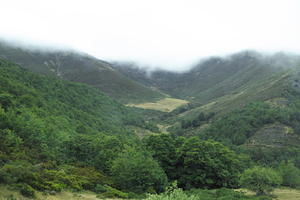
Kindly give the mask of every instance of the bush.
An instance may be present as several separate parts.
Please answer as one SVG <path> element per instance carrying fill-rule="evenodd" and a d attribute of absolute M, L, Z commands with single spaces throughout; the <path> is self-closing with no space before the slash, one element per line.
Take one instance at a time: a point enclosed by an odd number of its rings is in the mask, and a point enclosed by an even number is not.
<path fill-rule="evenodd" d="M 24 161 L 14 161 L 6 164 L 1 168 L 0 169 L 0 183 L 11 184 L 25 182 L 27 183 L 33 181 L 35 178 L 33 171 L 34 167 L 30 164 Z"/>
<path fill-rule="evenodd" d="M 128 194 L 116 189 L 109 186 L 105 186 L 101 189 L 105 190 L 105 192 L 102 193 L 96 197 L 103 198 L 121 198 L 125 199 L 129 197 L 129 195 Z"/>
<path fill-rule="evenodd" d="M 269 195 L 271 191 L 282 183 L 282 178 L 279 173 L 278 173 L 274 170 L 270 168 L 266 168 L 257 166 L 256 167 L 245 170 L 245 171 L 242 175 L 240 180 L 241 186 L 247 189 L 254 191 L 258 195 Z"/>
<path fill-rule="evenodd" d="M 58 170 L 48 170 L 46 169 L 36 174 L 38 180 L 32 183 L 33 187 L 34 187 L 40 190 L 55 190 L 53 191 L 59 192 L 63 190 L 63 189 L 70 188 L 79 191 L 83 189 L 82 186 L 86 181 L 81 179 L 83 177 L 79 177 L 72 174 L 68 174 L 64 171 L 62 170 L 56 171 Z"/>
<path fill-rule="evenodd" d="M 282 185 L 290 187 L 295 188 L 300 186 L 300 169 L 296 168 L 293 162 L 289 161 L 287 163 L 283 162 L 279 165 L 279 172 L 281 175 L 283 180 Z"/>
<path fill-rule="evenodd" d="M 98 193 L 98 194 L 106 192 L 107 190 L 105 186 L 98 184 L 97 184 L 94 189 L 93 191 L 96 193 Z"/>
<path fill-rule="evenodd" d="M 23 196 L 28 197 L 34 197 L 35 195 L 35 191 L 30 185 L 26 184 L 22 184 L 21 187 L 20 192 Z"/>

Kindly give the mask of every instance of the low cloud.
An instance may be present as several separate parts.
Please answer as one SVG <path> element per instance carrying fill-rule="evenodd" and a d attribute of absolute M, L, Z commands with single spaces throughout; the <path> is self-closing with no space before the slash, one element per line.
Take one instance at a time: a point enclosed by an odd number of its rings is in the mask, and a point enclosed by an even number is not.
<path fill-rule="evenodd" d="M 46 46 L 48 50 L 55 49 L 75 49 L 89 54 L 103 60 L 112 61 L 133 61 L 142 66 L 148 66 L 152 69 L 157 68 L 180 71 L 190 68 L 202 58 L 214 55 L 225 55 L 245 49 L 253 49 L 265 52 L 285 51 L 294 52 L 300 52 L 300 14 L 298 10 L 300 2 L 296 0 L 267 0 L 263 1 L 255 0 L 248 0 L 244 1 L 236 0 L 221 1 L 213 0 L 206 1 L 188 0 L 142 1 L 136 0 L 120 1 L 116 0 L 104 1 L 91 0 L 85 1 L 56 0 L 50 1 L 27 0 L 23 1 L 10 0 L 1 3 L 0 22 L 1 22 L 0 37 L 19 43 L 27 48 L 42 49 Z"/>

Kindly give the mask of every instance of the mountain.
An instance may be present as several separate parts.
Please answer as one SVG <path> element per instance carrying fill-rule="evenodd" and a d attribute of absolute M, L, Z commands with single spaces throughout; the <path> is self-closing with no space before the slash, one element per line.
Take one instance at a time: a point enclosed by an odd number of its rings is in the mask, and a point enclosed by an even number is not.
<path fill-rule="evenodd" d="M 53 195 L 64 190 L 75 191 L 89 190 L 97 193 L 99 198 L 127 198 L 151 191 L 161 193 L 168 184 L 178 179 L 178 186 L 186 189 L 203 187 L 215 189 L 222 187 L 235 188 L 239 186 L 239 176 L 250 166 L 261 165 L 281 170 L 286 162 L 295 169 L 293 173 L 300 177 L 300 95 L 300 70 L 298 57 L 282 54 L 266 56 L 253 52 L 244 52 L 225 58 L 216 57 L 205 60 L 190 70 L 183 73 L 157 71 L 150 74 L 145 70 L 119 63 L 111 65 L 88 56 L 72 52 L 40 52 L 8 47 L 3 57 L 17 58 L 22 61 L 17 64 L 0 58 L 0 184 L 0 198 L 8 198 L 2 192 L 9 194 L 9 188 L 14 188 L 24 196 L 45 198 L 49 194 Z M 134 108 L 124 105 L 101 92 L 98 86 L 88 81 L 94 73 L 96 68 L 100 75 L 113 75 L 112 80 L 107 79 L 106 86 L 111 90 L 115 90 L 111 83 L 133 83 L 151 92 L 162 91 L 169 96 L 153 103 L 144 102 L 144 107 L 155 104 L 157 110 Z M 123 102 L 130 101 L 141 102 L 142 97 L 137 100 L 126 94 L 120 93 Z M 172 111 L 169 106 L 176 103 L 181 106 Z M 156 100 L 148 97 L 144 101 Z"/>
<path fill-rule="evenodd" d="M 300 60 L 298 56 L 293 56 L 280 53 L 268 56 L 251 51 L 244 51 L 224 58 L 218 57 L 209 58 L 196 65 L 186 72 L 178 73 L 160 70 L 149 73 L 144 69 L 140 69 L 136 66 L 129 63 L 122 65 L 122 63 L 115 64 L 114 68 L 134 80 L 151 87 L 155 87 L 173 97 L 184 99 L 202 106 L 203 110 L 220 111 L 231 107 L 235 108 L 255 100 L 266 100 L 281 96 L 285 89 L 285 82 L 291 74 L 291 69 L 296 67 Z"/>
<path fill-rule="evenodd" d="M 164 94 L 146 87 L 139 83 L 130 79 L 113 69 L 109 63 L 95 58 L 86 54 L 69 50 L 31 50 L 21 47 L 16 46 L 0 41 L 0 58 L 6 59 L 16 63 L 23 67 L 32 71 L 46 75 L 49 75 L 61 78 L 66 80 L 85 83 L 98 88 L 106 94 L 123 103 L 138 103 L 158 100 L 165 96 Z"/>
<path fill-rule="evenodd" d="M 39 118 L 56 117 L 61 117 L 66 126 L 72 126 L 72 131 L 77 131 L 83 127 L 87 130 L 101 131 L 105 133 L 113 133 L 122 132 L 123 127 L 131 121 L 139 120 L 140 116 L 130 108 L 119 103 L 93 87 L 84 84 L 71 82 L 55 78 L 33 73 L 26 69 L 21 68 L 20 66 L 5 60 L 0 59 L 0 72 L 1 76 L 0 97 L 0 106 L 6 111 L 15 110 L 17 115 L 21 116 L 23 114 L 31 113 Z"/>

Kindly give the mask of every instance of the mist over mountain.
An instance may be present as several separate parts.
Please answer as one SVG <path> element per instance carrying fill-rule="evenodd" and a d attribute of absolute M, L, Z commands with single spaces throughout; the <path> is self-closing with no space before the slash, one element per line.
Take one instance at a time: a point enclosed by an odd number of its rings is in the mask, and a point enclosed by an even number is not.
<path fill-rule="evenodd" d="M 219 95 L 225 95 L 226 91 L 231 92 L 238 87 L 240 87 L 244 84 L 249 84 L 249 82 L 257 81 L 257 79 L 264 78 L 270 76 L 279 71 L 284 71 L 293 68 L 299 65 L 300 57 L 297 55 L 291 55 L 282 52 L 268 55 L 259 53 L 254 51 L 244 51 L 225 57 L 213 57 L 205 59 L 194 66 L 190 69 L 180 73 L 176 72 L 161 70 L 156 70 L 152 71 L 144 68 L 139 67 L 133 63 L 115 63 L 113 66 L 122 73 L 126 75 L 130 78 L 148 86 L 156 87 L 163 91 L 177 97 L 192 100 L 196 98 L 205 102 L 206 97 L 202 96 L 210 89 L 211 98 L 215 98 Z"/>
<path fill-rule="evenodd" d="M 98 199 L 169 200 L 300 200 L 300 2 L 296 0 L 187 0 L 153 0 L 149 1 L 131 0 L 122 1 L 118 0 L 101 1 L 97 0 L 53 0 L 49 1 L 29 0 L 1 1 L 0 20 L 0 200 L 94 200 Z"/>
<path fill-rule="evenodd" d="M 15 43 L 12 44 L 0 41 L 0 58 L 10 60 L 32 71 L 46 75 L 50 75 L 72 81 L 84 83 L 97 87 L 110 96 L 121 102 L 137 102 L 151 99 L 153 100 L 158 99 L 164 95 L 150 89 L 124 76 L 112 68 L 110 63 L 100 60 L 85 53 L 67 49 L 50 49 L 46 48 L 42 50 L 39 48 L 24 47 Z"/>
<path fill-rule="evenodd" d="M 230 193 L 230 199 L 239 193 L 231 189 L 239 187 L 239 176 L 248 168 L 248 164 L 282 170 L 283 163 L 289 163 L 300 177 L 300 112 L 300 55 L 284 53 L 267 54 L 249 50 L 222 57 L 215 56 L 204 59 L 187 70 L 180 72 L 149 68 L 130 62 L 107 62 L 84 53 L 66 49 L 39 49 L 1 42 L 0 49 L 0 181 L 5 186 L 0 186 L 0 197 L 4 191 L 17 196 L 16 192 L 5 188 L 16 185 L 23 196 L 33 197 L 37 195 L 42 198 L 48 195 L 46 191 L 51 190 L 51 195 L 72 189 L 79 190 L 90 197 L 127 198 L 131 195 L 141 195 L 150 190 L 162 193 L 170 182 L 178 180 L 178 187 L 188 190 L 192 187 L 203 194 L 209 188 L 218 191 L 225 186 Z M 192 177 L 201 174 L 209 177 L 209 181 L 200 177 L 196 183 Z M 182 161 L 190 158 L 191 165 Z M 210 160 L 202 163 L 198 158 Z M 197 171 L 190 167 L 197 164 Z M 190 155 L 197 155 L 191 160 Z M 299 186 L 300 182 L 292 183 Z M 203 184 L 206 190 L 201 190 Z M 73 190 L 69 195 L 74 196 Z M 22 178 L 25 172 L 26 179 Z"/>

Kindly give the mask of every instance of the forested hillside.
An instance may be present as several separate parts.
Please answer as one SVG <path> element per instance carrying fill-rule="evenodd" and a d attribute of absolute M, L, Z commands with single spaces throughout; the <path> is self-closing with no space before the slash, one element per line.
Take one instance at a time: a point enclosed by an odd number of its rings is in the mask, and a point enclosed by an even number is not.
<path fill-rule="evenodd" d="M 275 76 L 281 75 L 288 70 L 298 65 L 300 60 L 299 56 L 288 55 L 281 53 L 267 56 L 253 51 L 245 51 L 225 57 L 214 57 L 205 59 L 187 71 L 179 73 L 158 70 L 154 71 L 148 71 L 133 64 L 129 63 L 118 63 L 112 66 L 127 76 L 137 81 L 146 85 L 155 87 L 174 97 L 185 99 L 197 103 L 206 104 L 218 98 L 230 95 L 238 94 L 243 92 L 250 95 L 248 91 L 244 91 L 253 88 L 261 88 L 263 84 L 270 84 L 276 80 Z M 270 90 L 266 91 L 267 85 L 264 92 L 269 92 L 266 98 L 270 98 Z M 254 98 L 260 96 L 251 94 Z"/>
<path fill-rule="evenodd" d="M 145 127 L 150 127 L 137 113 L 106 96 L 97 89 L 89 86 L 35 74 L 8 61 L 0 60 L 0 107 L 0 182 L 19 188 L 24 195 L 30 195 L 33 189 L 45 191 L 60 191 L 65 188 L 72 188 L 76 190 L 87 189 L 94 190 L 97 185 L 103 184 L 113 185 L 112 179 L 106 177 L 109 173 L 112 160 L 120 153 L 126 144 L 136 143 L 136 136 L 125 129 L 127 125 Z M 108 190 L 116 191 L 107 185 Z"/>
<path fill-rule="evenodd" d="M 4 42 L 0 40 L 0 58 L 6 59 L 19 64 L 23 67 L 31 71 L 46 75 L 49 75 L 71 81 L 85 83 L 100 89 L 106 94 L 123 103 L 136 103 L 148 101 L 154 101 L 164 97 L 164 95 L 132 80 L 124 76 L 112 68 L 109 63 L 95 58 L 86 54 L 72 50 L 66 50 L 44 49 L 40 50 L 22 47 Z"/>
<path fill-rule="evenodd" d="M 18 65 L 6 60 L 0 60 L 0 183 L 10 190 L 15 190 L 30 198 L 57 194 L 66 190 L 76 192 L 91 190 L 100 198 L 146 198 L 145 193 L 159 194 L 146 197 L 150 199 L 183 198 L 208 199 L 257 199 L 270 198 L 270 193 L 277 185 L 296 188 L 300 186 L 300 139 L 299 130 L 300 118 L 299 75 L 297 67 L 283 68 L 279 66 L 261 65 L 254 59 L 248 63 L 237 65 L 242 70 L 232 76 L 232 69 L 225 78 L 215 77 L 214 83 L 207 83 L 207 91 L 191 100 L 191 102 L 168 113 L 124 106 L 103 93 L 97 88 L 81 83 L 70 82 L 56 77 L 36 74 Z M 231 190 L 240 187 L 246 188 L 264 196 L 258 197 L 250 196 Z M 224 93 L 215 94 L 219 87 Z"/>

